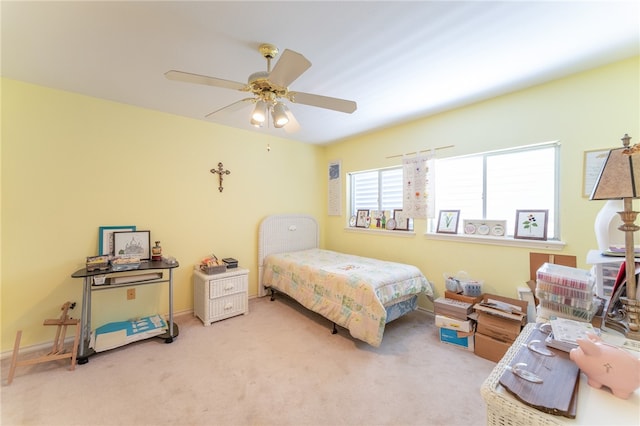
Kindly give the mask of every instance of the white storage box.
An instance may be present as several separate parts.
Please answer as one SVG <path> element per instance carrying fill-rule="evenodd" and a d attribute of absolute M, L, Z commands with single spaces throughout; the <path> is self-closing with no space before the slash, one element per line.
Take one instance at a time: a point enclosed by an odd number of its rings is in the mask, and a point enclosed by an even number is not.
<path fill-rule="evenodd" d="M 439 328 L 439 334 L 441 342 L 453 345 L 469 351 L 474 351 L 474 332 L 464 332 L 456 330 L 445 328 Z"/>
<path fill-rule="evenodd" d="M 474 330 L 474 321 L 470 320 L 464 321 L 457 319 L 441 315 L 436 315 L 435 323 L 437 327 L 450 329 L 454 330 L 458 330 L 464 332 L 469 332 Z"/>

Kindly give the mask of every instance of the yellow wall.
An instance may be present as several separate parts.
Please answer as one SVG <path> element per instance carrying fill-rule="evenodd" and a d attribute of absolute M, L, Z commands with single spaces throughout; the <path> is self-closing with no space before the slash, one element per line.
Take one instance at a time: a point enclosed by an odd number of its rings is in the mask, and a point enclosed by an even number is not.
<path fill-rule="evenodd" d="M 453 156 L 556 140 L 561 142 L 561 233 L 566 245 L 564 250 L 549 253 L 576 255 L 580 268 L 590 268 L 585 263 L 587 251 L 597 248 L 593 228 L 594 218 L 605 201 L 589 201 L 582 196 L 583 151 L 621 146 L 620 138 L 627 132 L 634 137 L 632 143 L 640 142 L 640 57 L 632 59 L 473 105 L 330 145 L 324 153 L 327 161 L 341 159 L 344 172 L 348 172 L 400 165 L 401 158 L 386 159 L 388 156 L 455 144 L 453 149 L 438 151 L 438 157 Z M 328 217 L 325 229 L 326 246 L 331 249 L 416 264 L 435 285 L 440 295 L 444 292 L 444 274 L 464 270 L 475 278 L 485 280 L 485 291 L 517 298 L 516 288 L 529 280 L 529 252 L 546 252 L 538 249 L 493 246 L 428 239 L 424 235 L 427 228 L 426 220 L 416 220 L 416 236 L 406 237 L 344 231 L 347 217 Z"/>
<path fill-rule="evenodd" d="M 175 272 L 175 312 L 192 310 L 191 269 L 206 255 L 213 252 L 220 257 L 236 257 L 241 265 L 250 269 L 250 294 L 257 294 L 257 230 L 260 221 L 269 214 L 298 212 L 316 216 L 322 225 L 324 207 L 323 190 L 325 169 L 319 147 L 120 104 L 4 79 L 2 87 L 2 351 L 10 350 L 17 329 L 23 329 L 23 345 L 51 341 L 54 327 L 42 327 L 43 319 L 59 317 L 61 305 L 67 300 L 79 302 L 71 316 L 80 317 L 82 281 L 69 277 L 74 271 L 83 267 L 86 256 L 98 254 L 98 226 L 136 225 L 138 230 L 151 230 L 151 241 L 161 240 L 164 255 L 176 256 L 181 265 Z M 94 292 L 93 326 L 143 315 L 168 312 L 166 284 L 138 287 L 136 300 L 127 301 L 124 290 Z M 224 192 L 218 192 L 218 178 L 209 172 L 220 162 L 232 173 L 224 178 Z"/>
<path fill-rule="evenodd" d="M 592 223 L 603 202 L 591 202 L 581 197 L 583 151 L 617 146 L 626 131 L 640 142 L 640 57 L 625 61 L 492 100 L 323 147 L 304 144 L 41 87 L 2 79 L 2 160 L 1 284 L 2 351 L 10 351 L 17 329 L 24 330 L 23 345 L 52 341 L 53 333 L 41 326 L 43 319 L 59 317 L 59 308 L 66 300 L 81 302 L 81 282 L 69 275 L 83 266 L 84 258 L 97 252 L 99 226 L 132 224 L 151 231 L 152 241 L 161 240 L 165 255 L 175 256 L 181 263 L 175 274 L 175 311 L 192 310 L 191 268 L 205 255 L 213 252 L 222 257 L 233 256 L 250 269 L 250 294 L 257 294 L 257 231 L 260 220 L 269 214 L 294 212 L 314 215 L 320 222 L 322 247 L 415 264 L 443 291 L 442 273 L 463 269 L 486 282 L 489 291 L 511 296 L 528 277 L 528 249 L 429 240 L 424 237 L 426 221 L 416 220 L 416 236 L 407 237 L 345 232 L 346 217 L 327 216 L 327 162 L 341 159 L 344 172 L 397 165 L 400 161 L 386 156 L 444 145 L 456 145 L 440 155 L 457 155 L 558 139 L 562 144 L 561 164 L 562 236 L 567 245 L 563 253 L 577 255 L 580 267 L 588 267 L 584 262 L 587 251 L 595 246 Z M 126 301 L 125 290 L 94 292 L 93 325 L 167 310 L 166 285 L 140 287 L 135 301 Z M 223 194 L 217 191 L 217 177 L 208 172 L 220 162 L 233 173 L 225 178 Z M 79 317 L 79 305 L 71 314 Z"/>

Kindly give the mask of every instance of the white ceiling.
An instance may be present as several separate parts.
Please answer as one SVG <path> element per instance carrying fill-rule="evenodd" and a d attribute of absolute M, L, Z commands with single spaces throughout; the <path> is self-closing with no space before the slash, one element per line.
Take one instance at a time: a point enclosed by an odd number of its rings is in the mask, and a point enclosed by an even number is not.
<path fill-rule="evenodd" d="M 327 1 L 274 2 L 270 1 L 198 2 L 50 2 L 2 1 L 2 76 L 118 102 L 316 144 L 328 143 L 530 86 L 576 72 L 640 54 L 640 10 L 638 1 L 528 1 L 331 2 Z M 210 120 L 204 115 L 248 96 L 235 90 L 171 81 L 163 76 L 170 68 L 244 83 L 251 73 L 266 70 L 266 61 L 256 49 L 264 41 L 302 53 L 313 65 L 289 87 L 293 90 L 357 101 L 358 108 L 352 115 L 298 104 L 288 104 L 301 127 L 295 134 L 270 127 L 257 130 L 248 124 L 251 107 Z"/>

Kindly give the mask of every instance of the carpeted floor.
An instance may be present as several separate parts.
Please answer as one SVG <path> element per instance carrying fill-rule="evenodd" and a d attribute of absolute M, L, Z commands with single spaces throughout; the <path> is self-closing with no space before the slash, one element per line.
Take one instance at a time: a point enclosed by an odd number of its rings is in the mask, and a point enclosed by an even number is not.
<path fill-rule="evenodd" d="M 147 340 L 93 356 L 88 363 L 71 372 L 63 361 L 18 368 L 12 385 L 6 385 L 9 360 L 2 361 L 1 425 L 370 425 L 484 425 L 486 411 L 479 389 L 496 364 L 461 349 L 439 342 L 433 316 L 426 312 L 416 311 L 388 325 L 381 347 L 375 348 L 354 339 L 342 328 L 337 335 L 330 334 L 331 323 L 281 296 L 274 303 L 265 298 L 250 300 L 250 314 L 218 322 L 207 328 L 193 316 L 176 317 L 181 333 L 173 343 L 167 345 L 160 339 Z"/>

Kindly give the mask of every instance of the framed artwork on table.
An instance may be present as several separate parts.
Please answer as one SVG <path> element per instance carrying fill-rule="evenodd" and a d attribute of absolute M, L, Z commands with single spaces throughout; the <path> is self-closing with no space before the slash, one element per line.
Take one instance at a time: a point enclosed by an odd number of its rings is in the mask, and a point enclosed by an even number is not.
<path fill-rule="evenodd" d="M 114 248 L 113 235 L 115 232 L 132 231 L 136 231 L 136 226 L 100 226 L 99 229 L 99 238 L 98 255 L 114 255 Z"/>
<path fill-rule="evenodd" d="M 514 234 L 514 238 L 518 239 L 547 240 L 548 210 L 516 210 L 516 225 Z"/>
<path fill-rule="evenodd" d="M 437 228 L 437 233 L 445 233 L 456 234 L 458 226 L 460 210 L 441 210 L 439 213 L 439 218 Z"/>
<path fill-rule="evenodd" d="M 114 232 L 114 255 L 124 257 L 137 257 L 141 260 L 150 260 L 150 231 L 131 231 L 129 232 Z"/>
<path fill-rule="evenodd" d="M 357 210 L 356 221 L 356 227 L 365 228 L 369 227 L 369 210 Z"/>
<path fill-rule="evenodd" d="M 404 213 L 405 212 L 401 209 L 394 209 L 393 214 L 393 218 L 395 221 L 395 230 L 409 230 L 409 219 L 408 215 Z"/>

